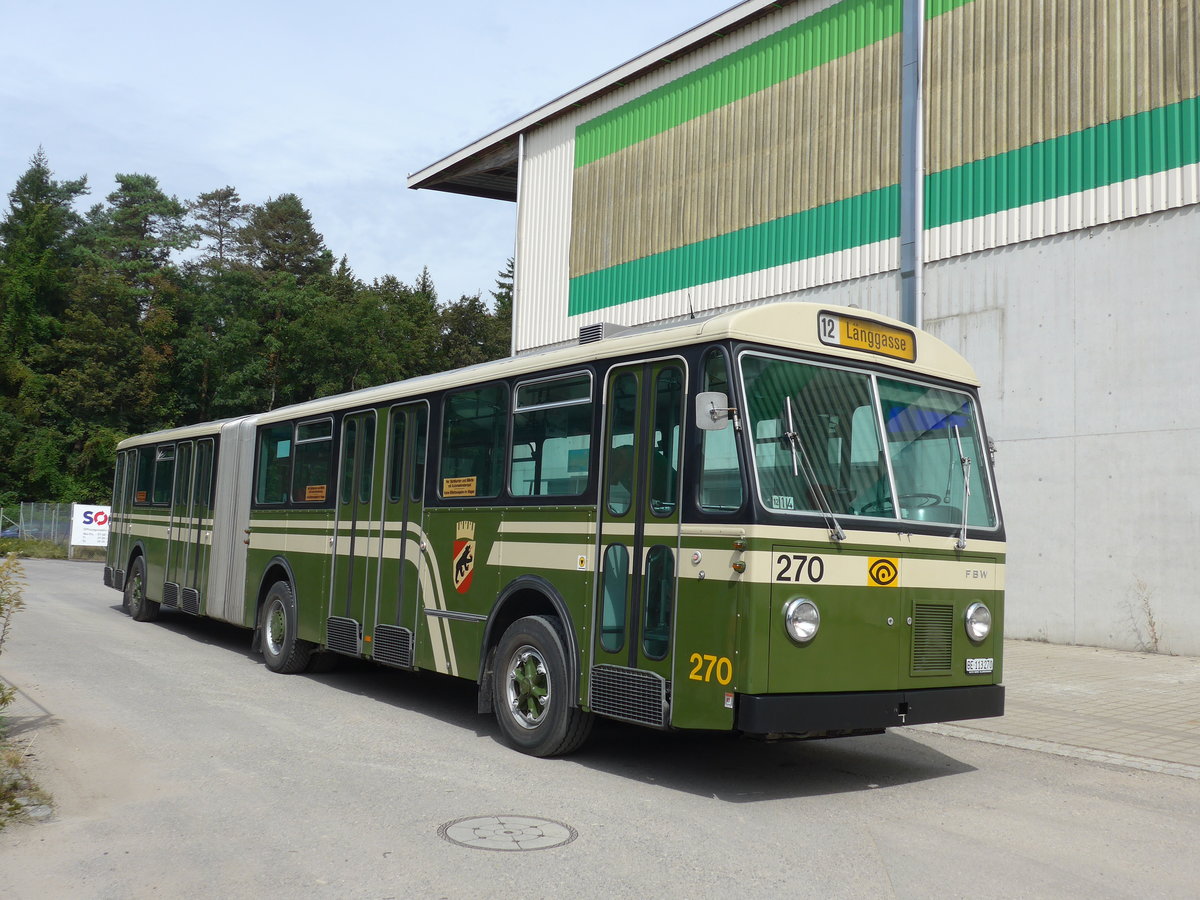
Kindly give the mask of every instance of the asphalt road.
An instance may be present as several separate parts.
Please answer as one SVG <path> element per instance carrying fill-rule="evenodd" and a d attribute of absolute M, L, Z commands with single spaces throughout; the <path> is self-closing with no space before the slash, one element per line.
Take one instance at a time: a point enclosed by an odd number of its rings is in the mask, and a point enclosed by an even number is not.
<path fill-rule="evenodd" d="M 57 801 L 53 820 L 0 831 L 0 894 L 9 899 L 77 898 L 865 897 L 1193 897 L 1200 882 L 1200 782 L 916 732 L 811 743 L 762 744 L 720 736 L 670 735 L 605 722 L 582 751 L 566 759 L 536 760 L 501 745 L 492 719 L 475 714 L 472 684 L 351 663 L 327 675 L 274 675 L 249 651 L 249 632 L 176 614 L 149 625 L 129 620 L 95 564 L 29 560 L 26 600 L 0 658 L 0 676 L 22 691 L 9 716 L 9 734 L 31 750 L 38 776 Z M 534 817 L 573 828 L 546 827 L 541 843 L 571 842 L 543 850 L 491 851 L 450 843 L 438 829 L 461 818 L 510 816 Z M 489 834 L 508 847 L 506 831 L 528 834 L 529 823 L 511 819 Z"/>

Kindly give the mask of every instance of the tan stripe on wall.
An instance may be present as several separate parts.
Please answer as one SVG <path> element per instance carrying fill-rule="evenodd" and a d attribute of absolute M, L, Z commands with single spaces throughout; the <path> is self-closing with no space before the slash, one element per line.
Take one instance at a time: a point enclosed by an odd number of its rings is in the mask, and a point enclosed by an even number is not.
<path fill-rule="evenodd" d="M 929 21 L 927 37 L 926 108 L 926 164 L 928 172 L 938 172 L 1193 97 L 1200 91 L 1200 50 L 1197 43 L 1200 0 L 976 0 Z"/>
<path fill-rule="evenodd" d="M 893 184 L 898 180 L 900 37 L 894 36 L 697 118 L 575 170 L 570 277 L 680 247 Z"/>

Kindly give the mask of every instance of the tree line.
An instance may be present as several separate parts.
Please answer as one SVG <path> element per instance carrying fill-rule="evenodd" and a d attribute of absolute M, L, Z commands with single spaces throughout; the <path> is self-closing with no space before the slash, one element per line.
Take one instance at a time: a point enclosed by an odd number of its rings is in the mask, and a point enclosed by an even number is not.
<path fill-rule="evenodd" d="M 78 204 L 89 192 L 87 178 L 57 180 L 41 148 L 9 194 L 9 209 L 0 224 L 0 506 L 28 499 L 102 503 L 109 496 L 115 445 L 128 435 L 238 415 L 507 356 L 511 343 L 512 260 L 497 276 L 492 309 L 476 294 L 441 305 L 427 268 L 410 283 L 389 275 L 366 282 L 355 276 L 345 255 L 336 260 L 297 194 L 285 193 L 259 204 L 245 202 L 233 186 L 221 187 L 185 203 L 165 193 L 155 177 L 145 174 L 116 174 L 116 189 L 82 213 Z"/>

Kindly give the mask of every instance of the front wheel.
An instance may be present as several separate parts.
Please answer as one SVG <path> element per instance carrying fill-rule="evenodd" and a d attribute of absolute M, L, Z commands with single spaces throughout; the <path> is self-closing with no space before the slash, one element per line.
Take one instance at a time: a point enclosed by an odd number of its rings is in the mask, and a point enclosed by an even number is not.
<path fill-rule="evenodd" d="M 124 587 L 123 604 L 133 620 L 143 622 L 152 621 L 158 618 L 160 607 L 158 602 L 148 599 L 146 592 L 145 562 L 143 556 L 137 556 L 133 561 Z"/>
<path fill-rule="evenodd" d="M 315 645 L 298 637 L 298 620 L 295 601 L 289 584 L 284 581 L 274 583 L 268 592 L 260 613 L 261 644 L 266 666 L 273 671 L 283 674 L 292 674 L 304 671 L 308 665 L 315 649 Z"/>
<path fill-rule="evenodd" d="M 591 731 L 593 716 L 574 705 L 567 693 L 569 681 L 564 639 L 557 619 L 541 616 L 529 616 L 516 621 L 504 634 L 497 648 L 493 681 L 493 707 L 504 739 L 514 748 L 533 756 L 544 757 L 569 753 L 581 745 Z"/>

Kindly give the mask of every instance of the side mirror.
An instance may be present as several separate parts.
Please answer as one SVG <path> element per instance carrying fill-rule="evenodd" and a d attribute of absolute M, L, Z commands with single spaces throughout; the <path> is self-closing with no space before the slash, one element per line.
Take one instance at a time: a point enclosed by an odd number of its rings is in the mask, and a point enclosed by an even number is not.
<path fill-rule="evenodd" d="M 724 430 L 728 425 L 732 417 L 736 415 L 736 410 L 730 408 L 728 397 L 724 392 L 701 392 L 696 395 L 695 402 L 695 416 L 697 427 L 704 431 L 715 431 Z"/>

